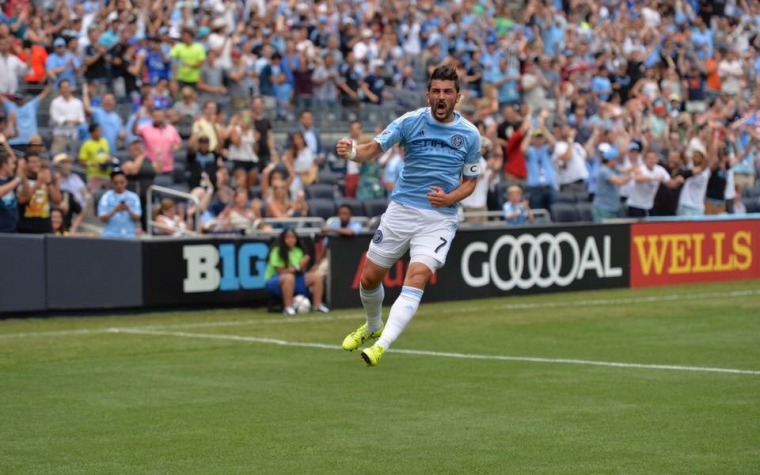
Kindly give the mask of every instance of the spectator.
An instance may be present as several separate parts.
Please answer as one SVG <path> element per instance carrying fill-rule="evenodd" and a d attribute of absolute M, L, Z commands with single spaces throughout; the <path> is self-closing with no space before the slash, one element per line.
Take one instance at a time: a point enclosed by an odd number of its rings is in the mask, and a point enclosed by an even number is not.
<path fill-rule="evenodd" d="M 324 153 L 321 139 L 319 131 L 314 126 L 314 120 L 313 113 L 309 110 L 303 110 L 299 116 L 297 131 L 301 133 L 305 141 L 307 146 L 311 152 L 317 165 L 321 165 L 324 160 Z M 289 142 L 288 147 L 292 146 Z"/>
<path fill-rule="evenodd" d="M 370 72 L 361 80 L 360 87 L 361 94 L 365 103 L 377 105 L 382 105 L 385 85 L 385 80 L 382 76 L 382 70 L 384 63 L 380 60 L 374 60 L 371 65 Z"/>
<path fill-rule="evenodd" d="M 227 88 L 228 94 L 231 99 L 232 112 L 238 112 L 246 107 L 251 98 L 251 88 L 247 78 L 249 73 L 248 58 L 242 54 L 238 48 L 231 51 L 231 65 L 225 69 L 225 84 Z"/>
<path fill-rule="evenodd" d="M 352 220 L 353 214 L 351 206 L 345 203 L 338 206 L 337 213 L 337 220 L 333 220 L 330 224 L 322 228 L 322 232 L 327 234 L 348 237 L 361 233 L 363 226 L 359 222 Z"/>
<path fill-rule="evenodd" d="M 183 28 L 181 35 L 181 43 L 176 44 L 171 50 L 170 55 L 176 62 L 176 69 L 174 76 L 178 81 L 180 87 L 190 86 L 194 89 L 196 88 L 200 79 L 201 69 L 206 59 L 206 53 L 204 47 L 199 43 L 195 41 L 195 31 L 191 28 Z"/>
<path fill-rule="evenodd" d="M 272 191 L 271 196 L 265 197 L 266 201 L 266 216 L 274 218 L 283 218 L 302 217 L 308 215 L 308 206 L 306 203 L 305 196 L 302 191 L 298 193 L 292 202 L 288 195 L 287 182 L 281 179 L 273 179 L 270 187 Z"/>
<path fill-rule="evenodd" d="M 186 224 L 181 214 L 177 212 L 177 206 L 174 200 L 170 198 L 163 198 L 154 218 L 155 224 L 155 233 L 159 235 L 172 236 L 183 236 L 186 232 Z"/>
<path fill-rule="evenodd" d="M 683 182 L 683 177 L 679 176 L 672 178 L 664 168 L 658 164 L 659 160 L 657 153 L 651 150 L 646 153 L 642 164 L 634 168 L 635 172 L 634 185 L 630 190 L 630 194 L 627 201 L 628 209 L 628 216 L 634 218 L 641 218 L 649 216 L 654 205 L 654 199 L 660 184 L 663 183 L 670 187 L 674 187 Z"/>
<path fill-rule="evenodd" d="M 504 219 L 508 225 L 521 225 L 533 221 L 534 217 L 529 204 L 528 201 L 523 199 L 522 190 L 518 185 L 512 185 L 507 190 L 508 199 L 503 206 Z"/>
<path fill-rule="evenodd" d="M 48 78 L 45 67 L 47 59 L 49 55 L 43 44 L 34 44 L 29 41 L 24 41 L 23 50 L 18 53 L 17 56 L 29 66 L 27 73 L 24 77 L 24 81 L 29 85 L 38 85 L 45 84 Z"/>
<path fill-rule="evenodd" d="M 173 172 L 174 168 L 174 162 L 173 153 L 181 148 L 182 141 L 175 128 L 170 124 L 166 124 L 165 119 L 165 112 L 160 109 L 154 109 L 152 116 L 153 122 L 142 126 L 137 129 L 137 121 L 135 124 L 136 132 L 138 136 L 142 138 L 146 155 L 150 161 L 154 163 L 159 174 L 169 174 Z"/>
<path fill-rule="evenodd" d="M 296 312 L 292 305 L 294 295 L 303 295 L 311 297 L 313 312 L 328 313 L 329 309 L 323 304 L 324 276 L 315 271 L 308 272 L 309 263 L 312 258 L 305 252 L 298 236 L 292 229 L 284 229 L 270 249 L 267 268 L 265 273 L 266 289 L 271 295 L 282 298 L 284 306 L 283 313 L 287 316 L 294 316 Z"/>
<path fill-rule="evenodd" d="M 338 92 L 337 81 L 339 77 L 339 71 L 336 65 L 335 55 L 326 52 L 321 58 L 317 57 L 317 65 L 312 74 L 312 79 L 314 86 L 314 92 L 315 108 L 319 110 L 334 110 L 338 104 Z"/>
<path fill-rule="evenodd" d="M 24 150 L 29 141 L 30 137 L 38 134 L 38 114 L 40 104 L 45 101 L 52 89 L 52 84 L 47 84 L 40 94 L 33 98 L 25 101 L 25 96 L 18 92 L 8 98 L 0 97 L 3 103 L 6 114 L 10 119 L 9 128 L 14 132 L 14 136 L 8 142 L 16 149 Z"/>
<path fill-rule="evenodd" d="M 515 108 L 508 106 L 504 108 L 505 114 L 505 119 L 499 126 L 497 130 L 497 134 L 505 150 L 504 171 L 505 179 L 519 183 L 524 182 L 527 177 L 527 169 L 525 155 L 521 146 L 525 137 L 530 131 L 532 124 L 530 112 L 526 114 L 521 118 Z"/>
<path fill-rule="evenodd" d="M 340 77 L 337 81 L 337 85 L 340 91 L 340 98 L 342 106 L 350 108 L 358 106 L 360 101 L 360 95 L 359 95 L 361 76 L 357 71 L 355 60 L 353 52 L 349 52 L 346 56 L 344 63 L 339 66 Z"/>
<path fill-rule="evenodd" d="M 232 203 L 225 208 L 218 218 L 221 224 L 221 229 L 227 231 L 246 231 L 258 228 L 267 228 L 272 229 L 267 225 L 265 226 L 263 221 L 260 221 L 261 215 L 261 204 L 260 200 L 256 199 L 249 204 L 247 189 L 238 189 L 235 193 Z"/>
<path fill-rule="evenodd" d="M 111 181 L 112 189 L 107 191 L 101 198 L 98 204 L 98 217 L 105 225 L 102 233 L 102 237 L 110 237 L 133 238 L 137 236 L 136 224 L 141 220 L 142 210 L 139 198 L 137 194 L 127 190 L 127 177 L 122 170 L 118 169 L 111 172 Z"/>
<path fill-rule="evenodd" d="M 127 186 L 127 190 L 136 193 L 139 197 L 141 209 L 147 209 L 147 194 L 148 190 L 153 183 L 157 172 L 155 163 L 146 158 L 142 143 L 138 138 L 129 145 L 129 157 L 121 164 L 121 168 L 128 180 Z M 141 216 L 141 223 L 144 230 L 147 230 L 147 217 L 144 212 Z"/>
<path fill-rule="evenodd" d="M 54 180 L 48 161 L 42 161 L 37 155 L 26 155 L 26 169 L 29 186 L 23 187 L 17 197 L 19 205 L 19 220 L 17 229 L 19 233 L 39 234 L 50 233 L 52 229 L 50 218 L 51 210 L 60 203 L 62 198 L 60 190 Z"/>
<path fill-rule="evenodd" d="M 73 96 L 72 91 L 72 84 L 68 79 L 64 79 L 59 82 L 59 95 L 51 102 L 50 109 L 50 124 L 52 128 L 53 140 L 51 146 L 51 152 L 54 156 L 59 153 L 70 152 L 75 152 L 75 144 L 78 139 L 79 133 L 79 126 L 85 122 L 85 117 L 83 105 L 81 100 Z"/>
<path fill-rule="evenodd" d="M 67 236 L 75 234 L 76 230 L 72 231 L 66 223 L 64 217 L 64 212 L 58 208 L 54 208 L 51 212 L 51 233 L 58 236 Z"/>
<path fill-rule="evenodd" d="M 556 197 L 556 180 L 551 157 L 550 147 L 554 147 L 555 139 L 545 128 L 539 128 L 525 135 L 521 145 L 522 151 L 526 158 L 527 174 L 527 185 L 530 196 L 530 208 L 535 209 L 551 209 Z"/>
<path fill-rule="evenodd" d="M 193 88 L 186 86 L 181 90 L 181 100 L 174 103 L 172 110 L 169 113 L 169 120 L 176 125 L 181 132 L 179 133 L 184 137 L 191 135 L 192 125 L 196 118 L 201 115 L 202 110 L 197 100 L 197 94 Z"/>
<path fill-rule="evenodd" d="M 587 187 L 586 181 L 588 177 L 588 170 L 586 165 L 587 157 L 587 153 L 583 146 L 575 140 L 577 131 L 569 125 L 559 125 L 556 130 L 561 134 L 562 140 L 557 141 L 554 147 L 553 156 L 553 162 L 555 166 L 557 179 L 560 191 L 580 192 L 586 191 Z"/>
<path fill-rule="evenodd" d="M 654 216 L 675 216 L 676 214 L 683 180 L 689 176 L 691 172 L 685 169 L 683 165 L 680 149 L 673 149 L 669 151 L 665 165 L 667 171 L 672 179 L 681 176 L 676 186 L 668 186 L 661 183 L 658 188 L 651 213 Z"/>
<path fill-rule="evenodd" d="M 17 194 L 28 194 L 29 185 L 26 173 L 24 160 L 19 160 L 17 166 L 15 155 L 6 153 L 0 153 L 0 233 L 15 233 L 17 230 L 19 210 L 18 205 Z"/>
<path fill-rule="evenodd" d="M 295 178 L 290 186 L 290 192 L 291 196 L 296 196 L 299 192 L 303 192 L 304 188 L 313 184 L 316 180 L 318 172 L 318 168 L 315 162 L 315 158 L 311 150 L 307 145 L 303 133 L 296 131 L 290 135 L 290 148 L 284 152 L 283 159 L 292 163 L 295 174 Z"/>
<path fill-rule="evenodd" d="M 91 101 L 90 92 L 86 83 L 83 87 L 83 106 L 85 114 L 91 118 L 93 123 L 100 125 L 102 137 L 107 141 L 109 151 L 114 154 L 120 147 L 119 145 L 126 140 L 126 133 L 123 121 L 121 117 L 116 111 L 116 99 L 113 93 L 108 93 L 103 96 L 101 106 L 93 106 Z"/>
<path fill-rule="evenodd" d="M 155 36 L 147 37 L 148 43 L 148 48 L 146 52 L 145 62 L 144 60 L 148 84 L 155 85 L 161 80 L 171 80 L 172 76 L 172 65 L 171 58 L 167 56 L 162 46 L 161 38 Z"/>
<path fill-rule="evenodd" d="M 487 203 L 491 170 L 488 167 L 487 160 L 492 152 L 493 145 L 489 138 L 481 137 L 481 157 L 478 166 L 480 171 L 475 188 L 469 196 L 460 202 L 464 215 L 464 221 L 471 223 L 485 223 L 488 219 L 486 214 L 488 210 Z"/>
<path fill-rule="evenodd" d="M 222 146 L 225 139 L 225 131 L 221 124 L 217 124 L 217 119 L 218 107 L 216 102 L 208 100 L 203 104 L 203 115 L 195 120 L 192 127 L 192 133 L 191 140 L 204 136 L 208 138 L 211 150 L 217 152 L 221 151 Z"/>
<path fill-rule="evenodd" d="M 389 152 L 384 155 L 385 159 L 383 163 L 383 167 L 382 184 L 386 192 L 386 195 L 390 196 L 401 173 L 403 171 L 404 163 L 403 159 L 404 153 L 403 147 L 397 144 Z"/>
<path fill-rule="evenodd" d="M 199 186 L 203 175 L 205 174 L 212 178 L 212 182 L 215 186 L 216 172 L 217 168 L 222 166 L 222 157 L 216 151 L 211 148 L 209 138 L 201 135 L 198 139 L 192 138 L 189 143 L 186 161 L 188 166 L 189 178 L 188 185 L 192 188 Z"/>
<path fill-rule="evenodd" d="M 88 131 L 91 137 L 81 145 L 79 152 L 79 162 L 87 168 L 87 181 L 90 190 L 94 191 L 100 189 L 102 185 L 108 181 L 110 176 L 108 165 L 112 163 L 108 141 L 102 137 L 102 127 L 95 123 L 89 126 Z"/>
<path fill-rule="evenodd" d="M 55 87 L 60 88 L 63 81 L 68 81 L 72 90 L 76 89 L 76 78 L 80 71 L 81 65 L 81 61 L 72 53 L 67 48 L 67 41 L 63 38 L 58 38 L 53 42 L 54 51 L 46 60 L 45 68 L 49 78 L 55 81 Z"/>
<path fill-rule="evenodd" d="M 49 154 L 45 147 L 44 141 L 42 139 L 40 135 L 37 134 L 30 136 L 30 137 L 26 147 L 25 156 L 32 155 L 36 155 L 45 160 L 49 159 Z"/>
<path fill-rule="evenodd" d="M 344 195 L 348 198 L 355 198 L 359 182 L 360 172 L 360 167 L 358 163 L 351 161 L 347 161 L 344 180 Z M 352 121 L 349 128 L 349 136 L 353 141 L 355 145 L 361 143 L 363 132 L 362 124 L 358 121 Z"/>
<path fill-rule="evenodd" d="M 263 97 L 259 96 L 252 99 L 251 108 L 253 115 L 254 127 L 258 134 L 258 139 L 256 152 L 259 158 L 259 170 L 263 171 L 265 167 L 269 164 L 273 157 L 272 156 L 275 149 L 275 142 L 273 128 L 269 119 L 264 116 L 264 102 Z"/>
<path fill-rule="evenodd" d="M 230 162 L 234 170 L 243 169 L 247 176 L 247 188 L 256 185 L 258 178 L 258 165 L 260 160 L 256 152 L 257 144 L 261 141 L 257 131 L 254 127 L 254 123 L 252 113 L 248 110 L 242 110 L 230 120 L 230 124 L 225 134 L 229 139 L 229 145 L 227 158 Z"/>
<path fill-rule="evenodd" d="M 601 222 L 606 219 L 613 219 L 619 217 L 621 200 L 620 199 L 619 188 L 631 180 L 632 174 L 620 174 L 617 169 L 618 152 L 617 149 L 611 147 L 602 154 L 602 165 L 597 172 L 596 187 L 592 208 L 592 214 L 594 222 Z"/>
<path fill-rule="evenodd" d="M 17 57 L 11 50 L 11 39 L 6 37 L 0 37 L 0 94 L 8 96 L 18 93 L 18 80 L 19 76 L 23 76 L 28 73 L 29 65 Z"/>
<path fill-rule="evenodd" d="M 679 198 L 679 202 L 677 212 L 678 216 L 700 216 L 704 215 L 705 199 L 706 190 L 711 172 L 711 164 L 706 160 L 707 152 L 703 146 L 699 145 L 693 149 L 692 154 L 690 173 L 686 176 Z"/>
<path fill-rule="evenodd" d="M 63 218 L 67 229 L 73 232 L 77 231 L 84 217 L 83 209 L 86 209 L 90 198 L 86 185 L 79 175 L 72 173 L 72 158 L 66 154 L 58 154 L 53 161 L 57 170 L 56 183 L 62 194 L 62 199 L 58 206 L 59 210 L 63 212 Z"/>
<path fill-rule="evenodd" d="M 227 88 L 225 85 L 225 70 L 219 60 L 217 51 L 212 49 L 208 53 L 205 63 L 201 69 L 197 87 L 201 94 L 201 100 L 205 101 L 206 105 L 210 103 L 218 104 L 221 109 L 225 109 L 228 102 Z"/>

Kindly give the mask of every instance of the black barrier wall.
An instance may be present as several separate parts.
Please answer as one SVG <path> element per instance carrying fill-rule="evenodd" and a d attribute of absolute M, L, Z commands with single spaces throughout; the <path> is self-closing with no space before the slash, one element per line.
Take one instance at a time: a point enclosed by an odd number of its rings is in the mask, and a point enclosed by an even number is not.
<path fill-rule="evenodd" d="M 45 238 L 41 236 L 30 236 L 0 235 L 0 315 L 10 317 L 21 312 L 42 311 L 47 309 L 45 266 Z"/>
<path fill-rule="evenodd" d="M 95 238 L 50 236 L 45 239 L 46 247 L 47 270 L 46 274 L 48 310 L 99 309 L 132 308 L 143 306 L 142 287 L 141 241 Z"/>
<path fill-rule="evenodd" d="M 426 289 L 424 300 L 428 302 L 575 290 L 616 288 L 629 286 L 629 268 L 630 234 L 628 225 L 577 225 L 579 226 L 460 231 L 452 244 L 445 266 L 437 272 Z M 360 273 L 370 235 L 334 240 L 331 246 L 331 306 L 336 309 L 362 306 L 358 294 Z M 384 282 L 386 290 L 386 303 L 392 302 L 400 292 L 408 260 L 404 259 L 392 268 Z"/>

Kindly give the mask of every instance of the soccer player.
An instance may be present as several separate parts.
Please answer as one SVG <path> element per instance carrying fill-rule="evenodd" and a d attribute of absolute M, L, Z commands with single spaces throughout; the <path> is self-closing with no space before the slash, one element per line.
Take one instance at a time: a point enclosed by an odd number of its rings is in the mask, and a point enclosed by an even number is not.
<path fill-rule="evenodd" d="M 374 345 L 361 351 L 361 356 L 368 366 L 375 366 L 388 348 L 400 335 L 416 313 L 427 282 L 436 270 L 443 266 L 457 228 L 457 203 L 473 192 L 479 175 L 480 135 L 476 127 L 453 110 L 461 96 L 459 77 L 454 69 L 444 64 L 433 71 L 427 85 L 426 97 L 430 106 L 407 113 L 394 121 L 371 142 L 355 146 L 351 138 L 338 141 L 336 149 L 339 157 L 362 163 L 377 158 L 399 142 L 405 150 L 405 165 L 390 197 L 390 203 L 370 244 L 361 277 L 360 295 L 367 317 L 367 322 L 345 338 L 342 345 L 348 351 L 358 350 L 366 341 L 377 340 Z M 389 269 L 408 249 L 411 259 L 400 295 L 391 308 L 387 323 L 383 325 L 381 310 L 384 297 L 382 282 Z"/>

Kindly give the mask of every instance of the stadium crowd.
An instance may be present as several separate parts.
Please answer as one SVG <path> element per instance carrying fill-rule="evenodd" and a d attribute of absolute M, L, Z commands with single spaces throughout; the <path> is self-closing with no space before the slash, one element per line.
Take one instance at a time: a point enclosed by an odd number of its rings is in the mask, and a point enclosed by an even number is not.
<path fill-rule="evenodd" d="M 360 165 L 335 159 L 335 138 L 348 135 L 357 142 L 369 140 L 386 125 L 380 119 L 423 104 L 427 74 L 442 62 L 455 66 L 463 83 L 459 111 L 479 127 L 482 137 L 481 178 L 473 195 L 463 202 L 464 219 L 477 223 L 500 216 L 510 226 L 531 221 L 544 209 L 556 221 L 601 220 L 608 218 L 733 213 L 758 210 L 760 71 L 760 3 L 748 0 L 527 0 L 393 1 L 203 0 L 7 0 L 0 15 L 0 89 L 4 112 L 0 119 L 0 232 L 77 233 L 88 212 L 102 221 L 104 236 L 137 236 L 146 229 L 148 188 L 160 185 L 193 194 L 193 200 L 178 203 L 164 196 L 152 217 L 160 234 L 181 235 L 191 228 L 214 232 L 272 229 L 272 218 L 335 217 L 339 203 L 348 204 L 355 216 L 378 216 L 403 167 L 403 150 L 394 147 L 377 162 Z"/>

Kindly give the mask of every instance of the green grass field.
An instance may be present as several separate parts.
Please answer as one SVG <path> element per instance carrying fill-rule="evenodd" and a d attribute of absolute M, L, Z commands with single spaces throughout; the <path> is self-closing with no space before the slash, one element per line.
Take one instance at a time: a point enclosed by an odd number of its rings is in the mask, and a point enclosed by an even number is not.
<path fill-rule="evenodd" d="M 338 349 L 342 338 L 362 321 L 358 310 L 288 319 L 261 311 L 237 310 L 155 313 L 129 316 L 11 320 L 0 322 L 0 473 L 166 474 L 313 473 L 474 474 L 478 473 L 619 474 L 760 473 L 760 286 L 758 281 L 655 289 L 593 292 L 422 305 L 417 317 L 377 368 L 365 368 L 356 354 Z"/>

